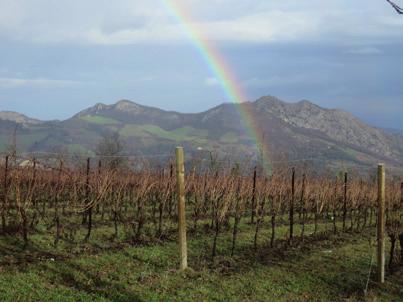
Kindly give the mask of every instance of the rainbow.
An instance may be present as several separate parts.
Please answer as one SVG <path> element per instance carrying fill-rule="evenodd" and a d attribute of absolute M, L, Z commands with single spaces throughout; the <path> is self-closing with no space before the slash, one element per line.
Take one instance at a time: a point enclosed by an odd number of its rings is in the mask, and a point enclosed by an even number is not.
<path fill-rule="evenodd" d="M 168 11 L 174 18 L 191 41 L 205 63 L 218 81 L 224 93 L 231 102 L 235 104 L 239 112 L 241 118 L 248 133 L 255 143 L 257 150 L 259 150 L 263 163 L 263 167 L 267 167 L 269 161 L 267 144 L 251 110 L 251 106 L 247 105 L 248 99 L 234 73 L 225 59 L 212 42 L 208 39 L 192 16 L 191 12 L 182 4 L 180 0 L 161 0 Z"/>

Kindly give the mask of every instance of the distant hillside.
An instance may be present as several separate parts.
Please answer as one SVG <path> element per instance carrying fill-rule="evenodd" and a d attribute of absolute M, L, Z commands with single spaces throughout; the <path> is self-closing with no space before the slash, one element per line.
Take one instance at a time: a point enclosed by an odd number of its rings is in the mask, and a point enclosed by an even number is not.
<path fill-rule="evenodd" d="M 122 100 L 113 105 L 97 104 L 78 113 L 65 121 L 44 122 L 35 120 L 16 113 L 0 112 L 0 148 L 4 149 L 14 128 L 18 125 L 18 150 L 27 152 L 61 150 L 87 154 L 94 151 L 98 141 L 104 133 L 118 132 L 126 142 L 126 152 L 130 154 L 157 154 L 170 153 L 175 145 L 184 145 L 189 155 L 196 154 L 198 149 L 211 150 L 226 156 L 256 160 L 258 152 L 255 143 L 245 130 L 239 113 L 240 105 L 222 104 L 207 111 L 195 114 L 187 114 L 145 106 L 126 100 Z M 402 164 L 403 144 L 403 134 L 370 127 L 346 111 L 322 108 L 308 101 L 301 101 L 297 103 L 287 103 L 269 96 L 242 105 L 243 109 L 251 113 L 260 133 L 264 133 L 265 141 L 268 145 L 271 158 L 287 158 L 291 160 L 307 157 L 335 163 L 353 163 L 359 165 L 372 165 L 380 160 L 396 165 Z"/>
<path fill-rule="evenodd" d="M 41 123 L 43 123 L 42 122 L 36 119 L 33 119 L 26 116 L 25 115 L 14 112 L 8 111 L 1 111 L 0 114 L 0 120 L 3 121 L 9 121 L 14 122 L 19 124 L 28 125 L 37 125 Z"/>

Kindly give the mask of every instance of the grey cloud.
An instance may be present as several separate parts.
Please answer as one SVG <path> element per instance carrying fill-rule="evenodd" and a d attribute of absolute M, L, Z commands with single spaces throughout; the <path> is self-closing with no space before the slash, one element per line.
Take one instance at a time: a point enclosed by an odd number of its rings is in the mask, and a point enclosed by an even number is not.
<path fill-rule="evenodd" d="M 0 78 L 0 88 L 6 89 L 9 88 L 32 87 L 55 88 L 55 87 L 62 88 L 75 86 L 85 84 L 82 82 L 70 80 L 61 80 L 42 78 L 29 79 L 25 78 Z"/>
<path fill-rule="evenodd" d="M 344 53 L 348 54 L 361 55 L 377 55 L 382 53 L 382 52 L 379 48 L 373 47 L 362 47 L 360 48 L 353 48 L 345 51 Z"/>
<path fill-rule="evenodd" d="M 354 38 L 358 41 L 380 41 L 402 39 L 403 20 L 394 14 L 384 1 L 371 2 L 365 1 L 309 0 L 305 1 L 217 0 L 202 1 L 198 0 L 180 1 L 185 8 L 195 15 L 194 22 L 210 39 L 222 41 L 252 42 L 259 43 L 310 40 L 316 41 Z M 186 37 L 165 8 L 162 0 L 115 1 L 41 0 L 37 1 L 21 0 L 0 0 L 0 35 L 9 39 L 47 43 L 123 44 L 186 41 Z"/>

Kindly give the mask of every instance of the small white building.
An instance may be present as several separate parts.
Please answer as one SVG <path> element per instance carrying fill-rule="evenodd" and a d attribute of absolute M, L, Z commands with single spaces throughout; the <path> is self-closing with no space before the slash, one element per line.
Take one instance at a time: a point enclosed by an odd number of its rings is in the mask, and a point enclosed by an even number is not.
<path fill-rule="evenodd" d="M 18 166 L 22 168 L 33 168 L 34 166 L 34 161 L 30 159 L 26 159 L 28 160 L 22 160 L 24 161 L 20 162 Z M 42 165 L 37 162 L 36 163 L 36 168 L 41 169 L 45 168 L 42 166 L 44 165 Z"/>

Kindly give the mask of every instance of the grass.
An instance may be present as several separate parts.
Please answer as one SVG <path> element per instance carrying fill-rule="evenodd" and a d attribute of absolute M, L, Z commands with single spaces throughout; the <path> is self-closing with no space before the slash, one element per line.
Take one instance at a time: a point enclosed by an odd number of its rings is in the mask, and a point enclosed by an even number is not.
<path fill-rule="evenodd" d="M 197 129 L 190 127 L 184 127 L 175 129 L 170 131 L 166 130 L 154 125 L 138 125 L 130 124 L 123 127 L 120 132 L 122 136 L 129 137 L 154 137 L 159 138 L 176 141 L 180 141 L 199 140 L 208 137 L 208 131 L 201 129 Z"/>
<path fill-rule="evenodd" d="M 94 116 L 86 115 L 79 118 L 87 122 L 100 125 L 114 125 L 119 123 L 117 120 L 110 118 L 102 116 Z"/>
<path fill-rule="evenodd" d="M 281 242 L 287 231 L 286 226 L 278 227 L 278 246 L 270 250 L 266 244 L 270 233 L 268 225 L 264 225 L 259 238 L 259 247 L 256 252 L 252 246 L 253 231 L 254 227 L 244 222 L 241 226 L 235 257 L 230 257 L 231 231 L 224 231 L 219 237 L 218 256 L 212 261 L 210 255 L 213 234 L 203 231 L 188 234 L 189 265 L 191 269 L 185 272 L 178 272 L 178 249 L 174 237 L 167 241 L 134 246 L 124 239 L 122 232 L 118 241 L 105 240 L 113 233 L 108 226 L 97 226 L 89 243 L 74 243 L 63 241 L 56 249 L 52 243 L 52 233 L 44 228 L 31 235 L 31 244 L 25 248 L 15 236 L 0 239 L 0 301 L 7 301 L 362 301 L 372 253 L 368 239 L 374 230 L 369 230 L 363 234 L 348 233 L 341 235 L 311 236 L 303 243 L 296 241 L 292 248 Z M 381 287 L 370 281 L 367 301 L 400 301 L 403 296 L 403 271 L 398 271 L 392 276 L 387 276 L 385 285 Z M 307 234 L 312 233 L 313 228 L 310 224 L 306 230 Z M 85 229 L 77 237 L 84 238 Z M 329 226 L 320 224 L 322 231 Z M 296 234 L 300 233 L 297 226 Z"/>
<path fill-rule="evenodd" d="M 22 134 L 17 135 L 17 144 L 20 148 L 25 149 L 26 149 L 33 145 L 37 142 L 39 142 L 44 139 L 48 136 L 48 133 L 44 132 L 38 132 L 40 133 Z"/>
<path fill-rule="evenodd" d="M 68 146 L 67 144 L 68 152 L 75 154 L 93 154 L 95 153 L 87 149 L 81 145 L 77 144 L 69 144 Z"/>

